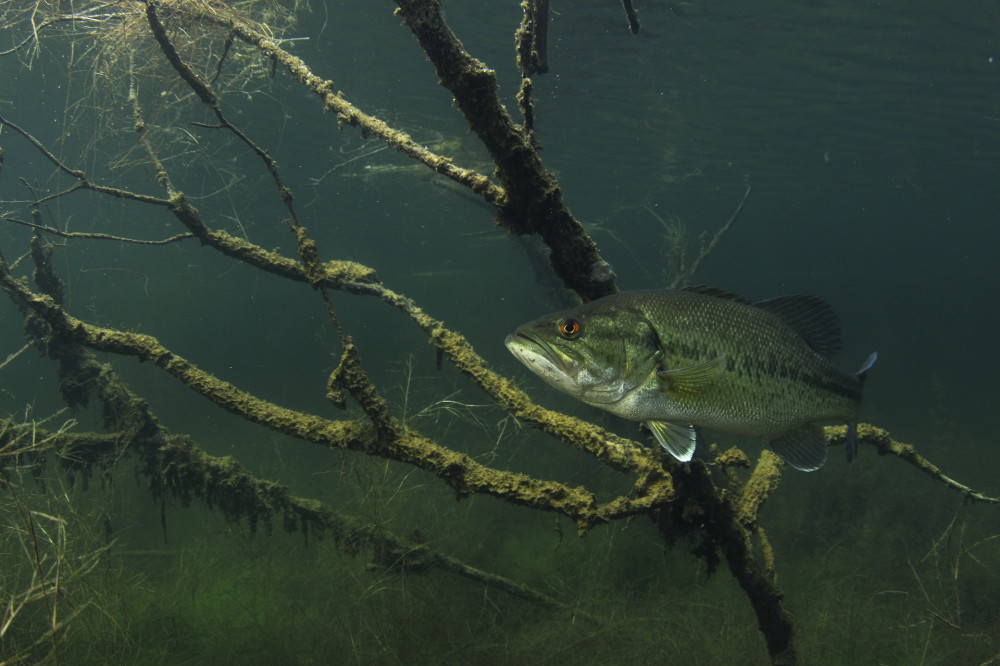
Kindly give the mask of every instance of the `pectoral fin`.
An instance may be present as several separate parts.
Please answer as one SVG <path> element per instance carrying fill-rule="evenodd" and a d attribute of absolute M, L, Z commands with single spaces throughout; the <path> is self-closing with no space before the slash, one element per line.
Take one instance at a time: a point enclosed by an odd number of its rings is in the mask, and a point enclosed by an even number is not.
<path fill-rule="evenodd" d="M 725 369 L 728 358 L 725 353 L 713 359 L 696 365 L 675 369 L 658 371 L 657 375 L 661 382 L 663 391 L 684 394 L 691 396 L 697 395 L 710 386 Z"/>
<path fill-rule="evenodd" d="M 823 428 L 817 424 L 808 424 L 798 429 L 790 432 L 770 442 L 772 449 L 791 466 L 802 471 L 814 471 L 822 467 L 827 460 L 828 448 Z"/>
<path fill-rule="evenodd" d="M 647 421 L 645 423 L 662 447 L 676 459 L 681 462 L 687 462 L 691 460 L 696 447 L 697 433 L 694 426 L 676 424 L 665 421 Z"/>

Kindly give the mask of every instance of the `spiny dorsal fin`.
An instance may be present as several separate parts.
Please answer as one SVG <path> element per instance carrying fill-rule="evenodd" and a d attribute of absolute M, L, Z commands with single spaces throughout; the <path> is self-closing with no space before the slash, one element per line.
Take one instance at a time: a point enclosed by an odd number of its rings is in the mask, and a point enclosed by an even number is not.
<path fill-rule="evenodd" d="M 681 290 L 690 292 L 714 297 L 726 300 L 729 300 L 746 304 L 752 304 L 750 301 L 734 293 L 710 286 L 702 284 L 684 287 Z"/>
<path fill-rule="evenodd" d="M 790 327 L 815 351 L 823 355 L 832 356 L 839 352 L 842 346 L 840 322 L 832 307 L 825 301 L 815 296 L 803 295 L 789 295 L 758 302 L 754 305 L 777 316 Z"/>
<path fill-rule="evenodd" d="M 690 292 L 759 307 L 777 316 L 790 327 L 816 352 L 828 356 L 836 355 L 842 348 L 841 330 L 839 320 L 834 310 L 826 301 L 812 295 L 792 295 L 782 296 L 754 303 L 734 293 L 706 285 L 694 285 L 682 289 Z"/>

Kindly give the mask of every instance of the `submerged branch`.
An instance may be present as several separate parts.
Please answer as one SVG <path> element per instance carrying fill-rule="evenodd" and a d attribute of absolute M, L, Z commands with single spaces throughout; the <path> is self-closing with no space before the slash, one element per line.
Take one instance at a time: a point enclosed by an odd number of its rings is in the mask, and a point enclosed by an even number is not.
<path fill-rule="evenodd" d="M 563 202 L 561 189 L 555 177 L 544 168 L 531 132 L 514 124 L 496 93 L 498 85 L 495 72 L 468 53 L 448 26 L 441 12 L 439 0 L 396 0 L 401 15 L 434 65 L 442 85 L 453 94 L 455 103 L 492 157 L 507 196 L 500 206 L 497 217 L 498 223 L 511 233 L 524 234 L 538 233 L 551 250 L 550 259 L 553 269 L 567 287 L 576 292 L 586 301 L 617 292 L 613 273 L 598 252 L 596 245 Z"/>
<path fill-rule="evenodd" d="M 210 508 L 219 509 L 227 521 L 246 521 L 252 533 L 261 521 L 270 533 L 272 516 L 280 516 L 285 531 L 330 535 L 344 552 L 354 557 L 370 551 L 373 565 L 388 571 L 423 573 L 432 568 L 438 568 L 552 609 L 571 611 L 570 607 L 551 596 L 505 577 L 476 568 L 412 539 L 399 536 L 384 528 L 338 512 L 321 501 L 294 496 L 284 485 L 257 478 L 231 457 L 216 457 L 207 454 L 188 437 L 172 435 L 159 425 L 144 433 L 104 433 L 49 432 L 34 425 L 3 418 L 0 422 L 0 450 L 9 464 L 31 455 L 37 463 L 42 451 L 51 451 L 64 468 L 90 473 L 92 465 L 103 466 L 119 459 L 126 448 L 136 451 L 144 463 L 140 473 L 147 477 L 153 497 L 162 502 L 167 492 L 187 505 L 195 496 Z M 96 391 L 100 393 L 107 409 L 123 414 L 145 411 L 144 421 L 157 423 L 148 408 L 125 388 L 115 373 L 105 368 Z M 6 448 L 24 439 L 44 441 L 44 446 Z"/>
<path fill-rule="evenodd" d="M 911 464 L 921 471 L 948 487 L 961 493 L 968 501 L 1000 504 L 1000 497 L 991 497 L 975 490 L 943 474 L 938 467 L 919 454 L 913 446 L 894 440 L 887 431 L 869 424 L 858 424 L 858 442 L 874 446 L 880 455 L 893 455 Z M 824 429 L 830 445 L 842 445 L 846 439 L 846 426 L 829 426 Z"/>
<path fill-rule="evenodd" d="M 547 45 L 547 40 L 549 17 L 549 0 L 523 0 L 522 4 L 523 16 L 521 26 L 515 34 L 518 67 L 523 78 L 528 78 L 537 73 L 545 73 L 549 71 Z"/>
<path fill-rule="evenodd" d="M 130 333 L 88 324 L 68 314 L 49 297 L 34 293 L 0 266 L 0 285 L 23 312 L 40 317 L 53 329 L 53 337 L 95 350 L 136 357 L 162 369 L 227 411 L 274 431 L 331 448 L 346 448 L 412 465 L 430 472 L 443 479 L 462 497 L 472 494 L 488 494 L 515 504 L 562 513 L 576 522 L 580 531 L 585 532 L 595 525 L 649 510 L 652 499 L 667 503 L 674 498 L 668 475 L 659 481 L 657 494 L 634 500 L 621 498 L 600 506 L 590 491 L 482 465 L 468 456 L 439 445 L 409 428 L 402 427 L 388 438 L 384 429 L 356 420 L 332 421 L 310 414 L 280 407 L 238 389 L 206 372 L 165 348 L 152 336 Z"/>
<path fill-rule="evenodd" d="M 194 238 L 194 234 L 190 233 L 177 234 L 166 239 L 154 240 L 137 239 L 96 232 L 67 232 L 45 225 L 26 221 L 11 217 L 3 216 L 2 220 L 25 226 L 55 236 L 66 239 L 109 240 L 138 245 L 164 245 L 188 239 Z"/>
<path fill-rule="evenodd" d="M 143 472 L 150 478 L 150 487 L 156 495 L 167 491 L 189 503 L 192 493 L 209 506 L 221 509 L 228 520 L 237 521 L 245 517 L 253 530 L 261 518 L 270 531 L 270 515 L 280 515 L 286 532 L 302 531 L 307 538 L 310 530 L 319 535 L 330 533 L 338 545 L 350 555 L 357 556 L 369 548 L 373 565 L 385 570 L 418 574 L 436 568 L 467 578 L 552 609 L 569 610 L 567 605 L 548 595 L 505 577 L 478 569 L 410 538 L 404 538 L 384 528 L 341 513 L 317 500 L 294 496 L 281 484 L 256 478 L 233 458 L 209 456 L 187 437 L 168 436 L 148 460 Z"/>
<path fill-rule="evenodd" d="M 244 22 L 233 20 L 225 24 L 241 40 L 258 48 L 261 52 L 281 65 L 313 93 L 320 97 L 326 110 L 336 114 L 339 123 L 360 127 L 364 136 L 375 135 L 400 152 L 421 162 L 436 172 L 467 187 L 493 205 L 501 205 L 506 197 L 504 190 L 491 182 L 489 178 L 471 169 L 465 169 L 454 165 L 451 158 L 436 154 L 414 140 L 406 133 L 392 128 L 383 121 L 362 111 L 347 101 L 339 91 L 335 91 L 332 81 L 322 79 L 315 75 L 301 59 L 288 53 L 277 41 L 263 34 Z"/>
<path fill-rule="evenodd" d="M 635 35 L 639 32 L 640 26 L 638 19 L 637 13 L 633 5 L 632 0 L 621 0 L 629 26 L 630 32 Z"/>

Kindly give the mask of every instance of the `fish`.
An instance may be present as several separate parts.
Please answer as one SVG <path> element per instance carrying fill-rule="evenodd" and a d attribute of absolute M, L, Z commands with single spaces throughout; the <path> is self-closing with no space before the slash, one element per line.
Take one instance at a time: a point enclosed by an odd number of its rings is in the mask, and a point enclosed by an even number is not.
<path fill-rule="evenodd" d="M 505 347 L 530 370 L 559 391 L 625 419 L 644 424 L 666 452 L 679 462 L 691 461 L 701 427 L 764 440 L 786 463 L 801 471 L 815 471 L 825 464 L 829 452 L 822 422 L 847 422 L 846 450 L 849 463 L 857 457 L 857 424 L 864 382 L 878 355 L 874 351 L 855 374 L 843 371 L 829 359 L 842 347 L 840 322 L 832 307 L 820 298 L 807 295 L 782 296 L 754 303 L 715 287 L 700 286 L 681 289 L 655 289 L 620 292 L 525 323 L 505 338 Z"/>

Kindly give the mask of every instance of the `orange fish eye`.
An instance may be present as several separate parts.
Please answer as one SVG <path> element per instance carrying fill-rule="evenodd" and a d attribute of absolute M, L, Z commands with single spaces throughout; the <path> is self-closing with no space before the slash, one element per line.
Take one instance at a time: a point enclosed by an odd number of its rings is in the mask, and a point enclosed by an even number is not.
<path fill-rule="evenodd" d="M 559 331 L 564 338 L 571 339 L 579 333 L 581 329 L 580 323 L 574 319 L 569 319 L 560 324 Z"/>

